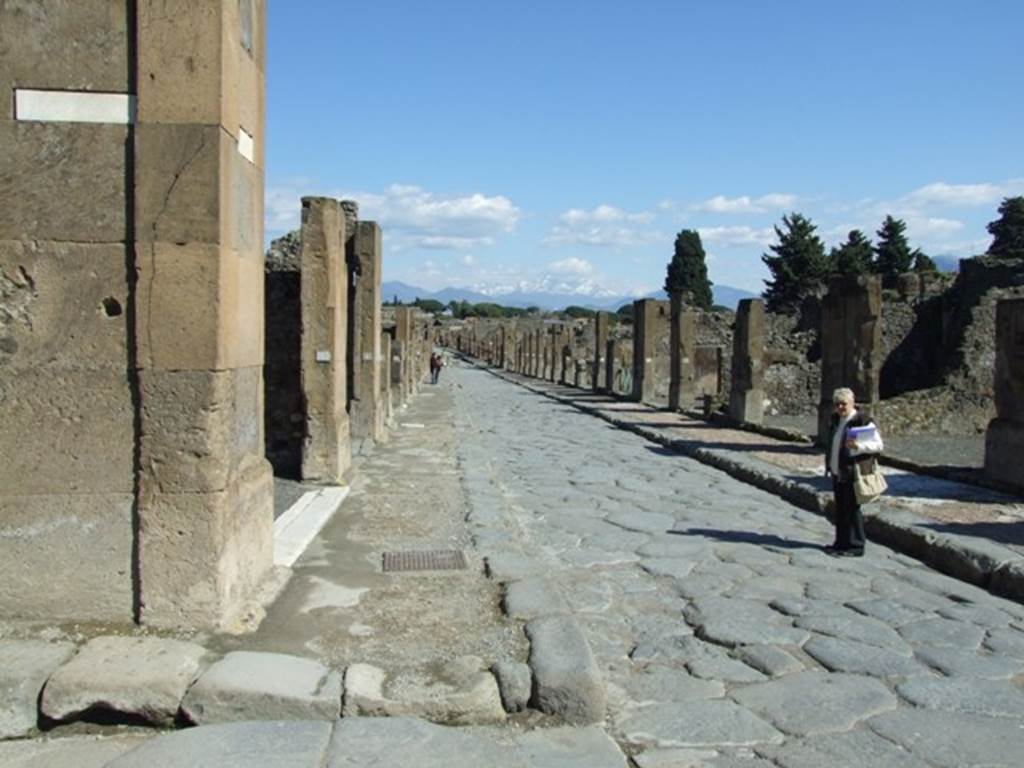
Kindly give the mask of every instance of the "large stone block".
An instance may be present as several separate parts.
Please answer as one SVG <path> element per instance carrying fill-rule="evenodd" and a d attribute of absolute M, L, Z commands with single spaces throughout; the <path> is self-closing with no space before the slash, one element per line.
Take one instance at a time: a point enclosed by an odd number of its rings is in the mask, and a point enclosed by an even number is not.
<path fill-rule="evenodd" d="M 39 718 L 38 703 L 43 686 L 52 673 L 74 653 L 74 645 L 66 642 L 52 643 L 40 641 L 8 641 L 0 641 L 0 718 L 0 739 L 25 736 L 35 729 Z M 0 764 L 4 764 L 3 754 L 0 754 Z"/>
<path fill-rule="evenodd" d="M 130 148 L 127 126 L 77 123 L 0 122 L 0 146 L 4 147 L 4 159 L 0 167 L 0 240 L 62 240 L 76 242 L 104 243 L 123 242 L 126 236 L 126 170 Z"/>
<path fill-rule="evenodd" d="M 124 245 L 107 245 L 8 240 L 0 242 L 0 363 L 6 371 L 49 369 L 58 371 L 112 369 L 123 370 L 127 363 L 127 283 L 126 251 Z"/>
<path fill-rule="evenodd" d="M 263 456 L 261 372 L 257 367 L 222 371 L 142 371 L 140 375 L 143 433 L 141 448 L 141 462 L 149 482 L 168 494 L 222 491 L 231 484 L 240 465 L 248 456 Z"/>
<path fill-rule="evenodd" d="M 129 493 L 0 495 L 0 614 L 7 618 L 55 621 L 67 620 L 129 623 L 132 619 L 132 518 L 133 496 Z"/>
<path fill-rule="evenodd" d="M 220 627 L 229 624 L 245 598 L 264 577 L 272 565 L 273 480 L 269 465 L 262 457 L 250 456 L 243 461 L 231 486 L 223 492 L 166 494 L 147 482 L 144 487 L 141 509 L 140 542 L 141 619 L 145 624 L 170 627 L 191 626 Z"/>
<path fill-rule="evenodd" d="M 764 391 L 764 306 L 763 300 L 745 299 L 740 302 L 737 312 L 734 331 L 729 411 L 731 416 L 738 421 L 761 423 L 763 419 Z"/>
<path fill-rule="evenodd" d="M 989 424 L 985 438 L 985 452 L 984 471 L 985 475 L 997 480 L 1020 487 L 1024 487 L 1021 471 L 1021 456 L 1024 456 L 1024 423 L 1002 418 L 995 418 Z"/>
<path fill-rule="evenodd" d="M 1000 419 L 1011 419 L 1024 425 L 1024 299 L 999 300 L 996 310 L 996 357 L 994 381 L 994 390 L 996 411 Z"/>
<path fill-rule="evenodd" d="M 239 256 L 236 251 L 209 244 L 178 245 L 164 242 L 138 243 L 139 284 L 137 298 L 138 356 L 141 367 L 159 370 L 207 369 L 214 370 L 262 365 L 263 360 L 263 324 L 262 309 L 265 287 L 261 260 Z"/>
<path fill-rule="evenodd" d="M 128 44 L 130 23 L 129 4 L 97 0 L 9 0 L 0 6 L 0 50 L 3 54 L 0 64 L 0 91 L 10 97 L 13 88 L 60 90 L 67 89 L 122 93 L 129 92 Z M 8 119 L 10 114 L 4 109 L 0 121 Z"/>

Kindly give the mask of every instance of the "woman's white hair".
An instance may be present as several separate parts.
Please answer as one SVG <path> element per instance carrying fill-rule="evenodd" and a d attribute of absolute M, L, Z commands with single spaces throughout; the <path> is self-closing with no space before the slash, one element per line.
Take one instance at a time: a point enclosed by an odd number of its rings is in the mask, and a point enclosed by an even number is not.
<path fill-rule="evenodd" d="M 855 396 L 853 391 L 849 388 L 844 387 L 835 389 L 832 395 L 832 403 L 846 402 L 851 404 L 851 405 L 855 403 Z"/>

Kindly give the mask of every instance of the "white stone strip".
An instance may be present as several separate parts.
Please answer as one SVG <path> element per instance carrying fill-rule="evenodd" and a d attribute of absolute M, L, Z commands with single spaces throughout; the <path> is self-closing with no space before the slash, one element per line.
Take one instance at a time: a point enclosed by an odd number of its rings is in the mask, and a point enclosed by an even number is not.
<path fill-rule="evenodd" d="M 239 153 L 250 162 L 254 164 L 255 150 L 255 144 L 254 137 L 242 128 L 239 127 L 237 144 Z"/>
<path fill-rule="evenodd" d="M 349 486 L 333 486 L 306 493 L 274 522 L 274 565 L 279 566 L 290 567 L 337 510 L 350 491 Z"/>
<path fill-rule="evenodd" d="M 15 89 L 14 96 L 15 119 L 21 121 L 76 122 L 130 124 L 135 120 L 135 96 L 130 94 L 74 91 Z"/>
<path fill-rule="evenodd" d="M 422 423 L 404 422 L 400 424 L 402 427 L 416 429 L 421 429 L 425 428 L 425 424 Z"/>

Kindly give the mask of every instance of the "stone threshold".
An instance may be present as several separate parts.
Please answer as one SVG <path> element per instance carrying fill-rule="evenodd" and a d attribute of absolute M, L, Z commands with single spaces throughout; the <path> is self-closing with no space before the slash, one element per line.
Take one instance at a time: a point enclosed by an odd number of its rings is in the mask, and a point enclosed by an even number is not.
<path fill-rule="evenodd" d="M 317 534 L 340 507 L 350 490 L 349 486 L 327 486 L 322 488 L 304 493 L 293 505 L 274 521 L 273 530 L 274 552 L 274 566 L 291 567 Z"/>

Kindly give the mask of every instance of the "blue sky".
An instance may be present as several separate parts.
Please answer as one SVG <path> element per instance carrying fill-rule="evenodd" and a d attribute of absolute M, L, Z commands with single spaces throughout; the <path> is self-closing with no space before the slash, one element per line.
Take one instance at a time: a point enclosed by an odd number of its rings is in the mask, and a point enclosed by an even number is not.
<path fill-rule="evenodd" d="M 759 292 L 767 273 L 760 261 L 784 212 L 798 211 L 811 218 L 827 246 L 839 243 L 854 226 L 873 236 L 888 212 L 906 220 L 910 242 L 931 254 L 966 256 L 984 251 L 990 239 L 985 229 L 1003 196 L 1024 194 L 1024 45 L 1024 4 L 1019 0 L 874 2 L 732 1 L 711 2 L 523 0 L 518 2 L 296 0 L 268 3 L 266 230 L 268 240 L 298 226 L 301 195 L 328 195 L 359 200 L 361 216 L 383 226 L 384 276 L 434 290 L 450 285 L 492 292 L 545 289 L 596 295 L 640 294 L 660 287 L 678 230 L 696 228 L 702 235 L 712 282 Z"/>

